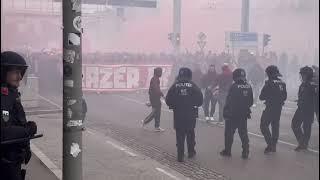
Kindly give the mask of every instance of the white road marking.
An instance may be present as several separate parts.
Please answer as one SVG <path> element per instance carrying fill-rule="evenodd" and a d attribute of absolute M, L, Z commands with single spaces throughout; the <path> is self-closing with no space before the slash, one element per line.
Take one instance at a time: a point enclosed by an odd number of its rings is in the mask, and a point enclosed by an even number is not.
<path fill-rule="evenodd" d="M 157 169 L 160 173 L 161 172 L 166 175 L 173 179 L 177 180 L 181 180 L 179 178 L 175 176 L 161 168 L 156 168 L 156 171 Z"/>
<path fill-rule="evenodd" d="M 87 131 L 87 132 L 93 135 L 95 134 L 91 131 L 89 130 L 88 130 Z"/>
<path fill-rule="evenodd" d="M 121 151 L 125 151 L 125 148 L 120 147 L 122 146 L 117 145 L 114 143 L 110 141 L 106 141 L 107 143 L 111 145 L 115 148 Z"/>
<path fill-rule="evenodd" d="M 117 96 L 132 102 L 135 102 L 139 104 L 145 104 L 137 100 L 130 98 L 119 95 L 117 95 Z M 290 143 L 285 141 L 279 140 L 277 141 L 280 143 L 294 147 L 298 146 L 295 144 Z M 262 135 L 250 132 L 247 133 L 249 134 L 260 138 L 264 138 L 264 136 Z M 309 148 L 308 150 L 317 154 L 319 154 L 319 151 L 312 149 Z M 162 111 L 172 112 L 172 111 L 168 109 L 162 108 Z M 202 121 L 206 121 L 204 119 L 198 118 Z"/>
<path fill-rule="evenodd" d="M 54 105 L 60 109 L 62 109 L 62 106 L 59 105 L 49 99 L 44 97 L 40 95 L 38 95 L 39 97 L 48 102 Z"/>
<path fill-rule="evenodd" d="M 128 101 L 134 102 L 138 104 L 140 104 L 146 106 L 145 103 L 142 102 L 134 99 L 130 98 L 120 95 L 113 95 L 119 97 Z M 162 108 L 162 111 L 170 112 L 174 112 L 173 111 L 165 108 Z"/>
<path fill-rule="evenodd" d="M 132 157 L 136 157 L 139 155 L 134 154 L 136 153 L 131 152 L 125 148 L 122 147 L 112 142 L 107 140 L 106 142 L 111 145 L 115 148 L 120 150 L 121 151 L 125 152 L 127 154 Z"/>
<path fill-rule="evenodd" d="M 138 155 L 134 153 L 127 150 L 123 151 L 125 152 L 132 157 L 137 157 Z"/>
<path fill-rule="evenodd" d="M 121 145 L 118 145 L 115 143 L 109 140 L 106 140 L 106 143 L 110 144 L 110 145 L 119 150 L 124 152 L 130 156 L 133 157 L 137 157 L 138 155 L 132 152 L 125 148 L 120 146 Z M 94 133 L 93 131 L 95 130 L 87 129 L 87 131 L 88 133 L 93 135 L 98 136 L 98 133 Z"/>

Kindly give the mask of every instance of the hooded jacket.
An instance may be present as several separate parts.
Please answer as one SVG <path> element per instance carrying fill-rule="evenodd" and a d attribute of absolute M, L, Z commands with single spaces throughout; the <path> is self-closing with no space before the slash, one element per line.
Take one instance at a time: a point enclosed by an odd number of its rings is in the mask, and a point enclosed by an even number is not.
<path fill-rule="evenodd" d="M 160 68 L 156 68 L 154 71 L 154 75 L 151 80 L 150 82 L 149 91 L 149 96 L 150 102 L 152 106 L 152 107 L 156 107 L 161 106 L 161 102 L 160 99 L 163 95 L 163 94 L 160 88 L 160 78 L 162 74 L 162 69 Z"/>
<path fill-rule="evenodd" d="M 219 86 L 219 92 L 222 93 L 228 93 L 229 89 L 231 86 L 233 82 L 232 72 L 228 66 L 223 66 L 222 68 L 222 72 L 217 78 L 213 86 L 213 87 L 218 86 Z"/>

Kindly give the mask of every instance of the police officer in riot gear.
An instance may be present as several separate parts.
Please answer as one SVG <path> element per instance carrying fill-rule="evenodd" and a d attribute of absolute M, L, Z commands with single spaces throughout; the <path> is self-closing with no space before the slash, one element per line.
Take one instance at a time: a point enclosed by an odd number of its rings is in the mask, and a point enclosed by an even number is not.
<path fill-rule="evenodd" d="M 167 94 L 166 99 L 166 104 L 173 110 L 174 116 L 174 128 L 176 131 L 176 136 L 178 160 L 179 162 L 183 162 L 184 156 L 184 146 L 185 138 L 187 138 L 188 156 L 190 158 L 194 157 L 196 153 L 195 148 L 195 134 L 194 130 L 196 123 L 196 119 L 198 116 L 198 107 L 202 106 L 203 100 L 203 96 L 201 90 L 195 83 L 191 81 L 192 77 L 192 71 L 188 68 L 181 68 L 176 82 L 171 86 Z"/>
<path fill-rule="evenodd" d="M 313 71 L 311 67 L 305 66 L 300 69 L 300 73 L 302 82 L 299 88 L 298 97 L 298 107 L 293 117 L 291 126 L 294 133 L 298 142 L 298 145 L 295 150 L 298 151 L 307 149 L 311 133 L 312 124 L 314 120 L 314 113 L 315 113 L 314 109 L 316 98 L 315 100 L 316 94 L 316 88 L 314 84 L 312 82 L 313 75 Z M 301 127 L 302 124 L 302 129 Z"/>
<path fill-rule="evenodd" d="M 266 68 L 265 71 L 268 77 L 268 79 L 265 84 L 261 91 L 259 98 L 261 101 L 265 101 L 266 107 L 262 114 L 261 119 L 260 128 L 263 135 L 266 141 L 267 145 L 265 149 L 264 153 L 276 152 L 276 146 L 279 136 L 279 129 L 280 119 L 282 108 L 287 97 L 286 84 L 280 79 L 281 75 L 277 66 L 271 65 Z M 270 132 L 269 127 L 271 123 L 272 134 Z"/>
<path fill-rule="evenodd" d="M 18 91 L 19 84 L 23 77 L 28 67 L 23 57 L 14 52 L 7 51 L 1 53 L 1 123 L 1 151 L 0 170 L 1 172 L 0 179 L 11 180 L 23 180 L 26 172 L 21 166 L 22 163 L 27 164 L 31 157 L 31 152 L 29 143 L 30 139 L 37 131 L 36 123 L 31 121 L 27 121 L 23 107 L 20 98 L 20 94 Z M 21 142 L 10 144 L 6 144 L 3 142 L 24 138 L 27 140 Z"/>
<path fill-rule="evenodd" d="M 234 133 L 237 128 L 242 144 L 243 151 L 242 152 L 242 158 L 247 160 L 249 153 L 249 141 L 247 127 L 247 119 L 251 117 L 251 111 L 250 109 L 253 104 L 253 94 L 252 87 L 247 83 L 245 70 L 240 68 L 233 71 L 233 79 L 234 81 L 231 87 L 230 87 L 228 95 L 226 100 L 226 104 L 223 111 L 223 115 L 225 119 L 225 149 L 219 153 L 221 156 L 230 157 L 231 155 L 231 146 L 232 148 Z"/>
<path fill-rule="evenodd" d="M 315 93 L 316 91 L 316 96 L 315 100 L 316 98 L 315 105 L 315 111 L 318 122 L 319 122 L 319 67 L 318 67 L 314 65 L 315 66 L 312 66 L 314 73 L 313 72 L 314 77 L 313 75 L 313 79 L 312 81 L 315 86 L 316 90 Z"/>

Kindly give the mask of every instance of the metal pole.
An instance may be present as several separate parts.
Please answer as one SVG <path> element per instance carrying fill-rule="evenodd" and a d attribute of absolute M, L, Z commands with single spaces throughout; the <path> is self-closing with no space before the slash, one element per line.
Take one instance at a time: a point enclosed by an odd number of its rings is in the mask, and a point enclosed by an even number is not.
<path fill-rule="evenodd" d="M 176 35 L 179 34 L 180 34 L 180 43 L 181 41 L 181 0 L 174 0 L 173 9 L 173 26 L 174 42 L 174 51 L 176 54 L 179 53 L 180 49 L 180 44 L 177 43 L 176 39 Z"/>
<path fill-rule="evenodd" d="M 5 37 L 4 34 L 5 24 L 4 20 L 5 22 L 4 13 L 4 7 L 3 0 L 1 0 L 1 38 L 2 36 L 1 41 L 1 52 L 4 51 L 5 47 L 4 49 L 4 41 Z"/>
<path fill-rule="evenodd" d="M 82 180 L 82 109 L 82 53 L 81 40 L 82 36 L 81 19 L 81 0 L 70 1 L 64 0 L 62 1 L 63 19 L 63 172 L 62 176 L 64 180 Z"/>
<path fill-rule="evenodd" d="M 241 22 L 241 31 L 244 32 L 249 32 L 249 0 L 242 0 L 242 7 Z"/>

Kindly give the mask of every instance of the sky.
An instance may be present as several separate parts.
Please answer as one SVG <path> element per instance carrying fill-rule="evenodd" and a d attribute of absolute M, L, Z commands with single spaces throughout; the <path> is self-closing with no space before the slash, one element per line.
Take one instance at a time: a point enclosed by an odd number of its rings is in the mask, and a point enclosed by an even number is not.
<path fill-rule="evenodd" d="M 157 8 L 125 8 L 124 13 L 125 21 L 117 17 L 115 8 L 111 8 L 103 18 L 82 17 L 82 25 L 84 29 L 83 38 L 83 50 L 88 52 L 97 51 L 109 52 L 116 51 L 139 52 L 149 53 L 172 52 L 172 47 L 171 43 L 168 39 L 168 34 L 172 32 L 173 22 L 173 0 L 160 0 Z M 285 51 L 291 53 L 303 54 L 304 53 L 313 54 L 315 49 L 319 50 L 319 9 L 306 12 L 285 11 L 277 9 L 281 3 L 285 4 L 287 0 L 250 0 L 250 11 L 249 26 L 250 32 L 255 32 L 261 35 L 266 33 L 271 35 L 271 41 L 266 50 L 279 51 Z M 200 32 L 204 32 L 207 36 L 207 40 L 206 50 L 217 52 L 225 51 L 225 32 L 230 31 L 239 31 L 241 24 L 241 0 L 214 0 L 215 4 L 213 8 L 209 8 L 213 1 L 211 0 L 182 0 L 181 21 L 181 50 L 195 51 L 199 50 L 197 43 L 197 36 Z M 35 18 L 10 16 L 6 16 L 7 32 L 15 32 L 15 36 L 9 35 L 9 40 L 12 45 L 28 43 L 36 49 L 43 47 L 52 47 L 61 48 L 62 20 L 60 11 L 57 16 L 53 17 L 47 16 L 39 16 Z M 50 4 L 42 4 L 42 12 L 50 10 Z M 33 0 L 34 4 L 28 5 L 28 9 L 40 6 Z M 37 38 L 33 38 L 33 36 L 25 36 L 26 33 L 34 34 Z M 5 4 L 9 7 L 11 0 L 7 0 Z M 55 9 L 59 10 L 59 5 L 55 3 Z M 89 9 L 86 5 L 82 9 Z M 11 11 L 15 8 L 7 8 L 6 10 L 10 9 Z M 288 2 L 298 2 L 298 0 Z"/>

